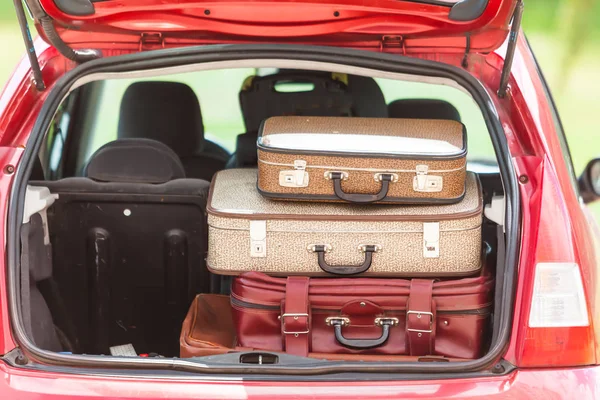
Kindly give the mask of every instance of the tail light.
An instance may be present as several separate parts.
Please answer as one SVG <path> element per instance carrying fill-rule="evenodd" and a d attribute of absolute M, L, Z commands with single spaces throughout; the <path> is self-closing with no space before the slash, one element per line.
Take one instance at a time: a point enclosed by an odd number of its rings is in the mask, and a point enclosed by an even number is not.
<path fill-rule="evenodd" d="M 535 243 L 535 250 L 532 263 L 534 267 L 522 274 L 523 293 L 517 353 L 517 363 L 519 367 L 561 367 L 591 365 L 596 363 L 595 337 L 593 327 L 593 319 L 590 313 L 590 297 L 585 290 L 595 287 L 590 278 L 589 271 L 597 266 L 587 265 L 591 258 L 579 253 L 588 250 L 583 243 L 578 250 L 576 230 L 585 228 L 573 226 L 564 199 L 561 195 L 560 186 L 552 174 L 545 170 L 544 175 L 539 218 L 537 222 L 532 219 L 529 231 L 538 236 L 529 243 Z"/>
<path fill-rule="evenodd" d="M 535 268 L 533 287 L 528 320 L 523 339 L 522 356 L 519 365 L 523 367 L 549 367 L 587 365 L 595 363 L 595 357 L 594 336 L 591 328 L 590 319 L 579 266 L 574 263 L 538 263 Z"/>
<path fill-rule="evenodd" d="M 536 265 L 531 306 L 528 324 L 530 328 L 542 328 L 585 327 L 589 326 L 589 321 L 587 308 L 579 266 L 574 263 L 540 263 Z"/>

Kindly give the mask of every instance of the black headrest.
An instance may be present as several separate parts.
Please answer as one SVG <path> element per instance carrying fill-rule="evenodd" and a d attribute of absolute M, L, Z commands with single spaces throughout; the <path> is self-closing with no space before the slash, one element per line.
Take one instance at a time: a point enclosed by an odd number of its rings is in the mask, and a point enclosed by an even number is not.
<path fill-rule="evenodd" d="M 288 115 L 303 116 L 350 116 L 352 112 L 352 100 L 345 82 L 327 73 L 307 71 L 281 71 L 274 74 L 263 76 L 251 76 L 246 79 L 239 94 L 240 106 L 244 119 L 245 126 L 247 131 L 257 131 L 264 120 L 271 117 Z M 313 87 L 307 90 L 294 88 L 298 84 L 309 84 Z M 288 86 L 288 89 L 280 89 L 279 86 Z"/>
<path fill-rule="evenodd" d="M 370 77 L 352 75 L 348 75 L 348 88 L 352 98 L 354 115 L 358 117 L 384 118 L 388 118 L 388 109 L 382 90 L 374 79 Z"/>
<path fill-rule="evenodd" d="M 389 117 L 394 118 L 410 118 L 433 119 L 439 119 L 452 120 L 461 122 L 460 112 L 451 104 L 443 100 L 427 99 L 402 99 L 391 102 L 388 107 Z"/>
<path fill-rule="evenodd" d="M 370 77 L 318 71 L 287 69 L 279 69 L 277 73 L 259 77 L 251 77 L 245 82 L 240 98 L 243 113 L 246 121 L 257 117 L 251 114 L 256 111 L 250 107 L 244 107 L 244 92 L 250 90 L 256 90 L 258 85 L 262 84 L 269 89 L 263 95 L 262 99 L 268 100 L 270 96 L 274 97 L 274 102 L 277 107 L 270 109 L 264 105 L 265 101 L 258 102 L 262 111 L 258 124 L 268 117 L 286 115 L 337 116 L 348 116 L 382 118 L 388 117 L 388 108 L 382 90 L 374 79 Z M 278 93 L 270 88 L 278 81 L 312 82 L 315 86 L 313 92 L 301 92 Z M 293 106 L 302 108 L 302 99 L 308 99 L 309 106 L 303 105 L 307 109 L 300 113 L 285 108 L 286 99 L 291 100 Z M 254 130 L 259 126 L 247 125 L 247 129 Z M 253 96 L 252 105 L 256 102 L 257 96 Z"/>
<path fill-rule="evenodd" d="M 118 132 L 118 138 L 145 138 L 157 140 L 165 144 L 175 151 L 179 156 L 191 156 L 203 150 L 204 142 L 204 133 L 202 117 L 198 99 L 194 91 L 187 85 L 175 82 L 148 81 L 134 83 L 127 88 L 123 97 L 120 109 Z"/>
<path fill-rule="evenodd" d="M 185 178 L 185 173 L 181 162 L 175 153 L 166 145 L 157 141 L 148 139 L 120 139 L 104 145 L 93 154 L 86 168 L 85 176 L 96 181 L 107 182 L 146 183 L 155 184 L 167 182 L 174 179 Z"/>

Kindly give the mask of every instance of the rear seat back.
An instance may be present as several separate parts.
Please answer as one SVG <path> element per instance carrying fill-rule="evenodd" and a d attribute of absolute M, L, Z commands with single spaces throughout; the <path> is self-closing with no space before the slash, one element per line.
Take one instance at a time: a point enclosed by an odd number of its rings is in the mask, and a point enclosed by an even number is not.
<path fill-rule="evenodd" d="M 389 116 L 392 118 L 409 118 L 432 119 L 441 119 L 454 120 L 460 122 L 461 120 L 460 114 L 456 108 L 450 103 L 444 100 L 432 99 L 400 99 L 390 103 L 388 107 Z"/>
<path fill-rule="evenodd" d="M 57 181 L 31 181 L 30 185 L 47 187 L 60 196 L 48 213 L 50 240 L 53 246 L 54 276 L 81 338 L 83 351 L 106 355 L 110 346 L 132 343 L 139 353 L 154 352 L 165 355 L 177 355 L 179 331 L 189 305 L 196 293 L 209 291 L 209 278 L 204 259 L 207 245 L 206 205 L 209 183 L 203 180 L 185 179 L 184 169 L 174 152 L 162 143 L 146 139 L 122 139 L 105 145 L 94 154 L 87 168 L 85 178 L 67 178 Z"/>

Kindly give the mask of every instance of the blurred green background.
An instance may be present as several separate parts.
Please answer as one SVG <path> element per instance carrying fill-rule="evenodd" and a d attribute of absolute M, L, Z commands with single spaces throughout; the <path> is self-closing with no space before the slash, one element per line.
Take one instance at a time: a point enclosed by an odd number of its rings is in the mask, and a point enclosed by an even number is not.
<path fill-rule="evenodd" d="M 523 23 L 525 32 L 553 92 L 567 135 L 577 173 L 581 172 L 587 162 L 592 158 L 600 155 L 600 125 L 597 118 L 600 111 L 600 0 L 526 0 Z M 4 84 L 24 52 L 24 48 L 14 13 L 12 2 L 5 0 L 0 2 L 0 42 L 3 48 L 3 56 L 0 65 L 0 87 Z M 600 203 L 593 206 L 596 215 L 600 217 Z"/>

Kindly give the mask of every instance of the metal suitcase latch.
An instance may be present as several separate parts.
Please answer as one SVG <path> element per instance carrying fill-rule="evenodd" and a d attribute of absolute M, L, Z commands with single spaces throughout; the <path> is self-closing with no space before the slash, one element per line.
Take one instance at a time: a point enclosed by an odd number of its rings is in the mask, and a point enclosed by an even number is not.
<path fill-rule="evenodd" d="M 443 188 L 443 178 L 440 176 L 432 175 L 428 175 L 428 165 L 416 165 L 416 175 L 413 180 L 413 190 L 419 192 L 440 192 Z"/>
<path fill-rule="evenodd" d="M 423 256 L 426 258 L 439 258 L 439 245 L 440 233 L 439 222 L 434 222 L 430 223 L 423 223 Z"/>
<path fill-rule="evenodd" d="M 307 171 L 306 173 L 306 167 L 307 163 L 303 160 L 294 160 L 294 170 L 286 170 L 280 171 L 279 178 L 279 182 L 280 186 L 285 187 L 307 187 L 309 183 L 309 176 Z"/>
<path fill-rule="evenodd" d="M 266 248 L 267 244 L 266 239 L 267 238 L 266 221 L 262 220 L 250 220 L 250 253 L 251 257 L 256 258 L 265 258 L 267 254 L 266 253 Z"/>

